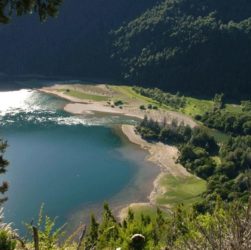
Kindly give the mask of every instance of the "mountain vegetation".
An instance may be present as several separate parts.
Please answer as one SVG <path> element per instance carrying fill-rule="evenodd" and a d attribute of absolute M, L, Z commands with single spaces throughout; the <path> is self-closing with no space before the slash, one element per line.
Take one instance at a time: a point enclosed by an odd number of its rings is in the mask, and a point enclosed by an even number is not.
<path fill-rule="evenodd" d="M 138 218 L 133 211 L 129 210 L 128 216 L 121 222 L 117 221 L 107 204 L 104 205 L 102 219 L 98 222 L 93 214 L 91 217 L 89 226 L 82 225 L 73 235 L 62 241 L 63 228 L 56 229 L 54 221 L 40 212 L 38 223 L 31 226 L 29 226 L 32 240 L 23 240 L 16 233 L 12 231 L 10 226 L 0 222 L 0 250 L 19 250 L 23 249 L 28 250 L 32 249 L 39 250 L 80 250 L 103 249 L 119 249 L 138 250 L 142 249 L 151 250 L 153 249 L 158 250 L 166 249 L 170 250 L 201 249 L 226 249 L 230 250 L 243 249 L 249 249 L 250 245 L 251 221 L 251 201 L 247 206 L 235 201 L 231 206 L 218 199 L 215 208 L 211 213 L 199 214 L 193 210 L 188 210 L 181 206 L 177 207 L 167 216 L 158 208 L 155 217 L 151 217 L 142 213 Z M 76 241 L 76 236 L 80 237 Z"/>
<path fill-rule="evenodd" d="M 210 209 L 214 206 L 217 196 L 219 196 L 224 200 L 230 202 L 236 199 L 241 199 L 244 203 L 247 202 L 249 196 L 251 175 L 250 169 L 251 167 L 251 135 L 243 136 L 231 137 L 227 143 L 224 143 L 219 146 L 213 137 L 207 133 L 205 129 L 199 128 L 190 129 L 190 127 L 183 124 L 177 124 L 174 120 L 171 124 L 167 124 L 164 120 L 161 124 L 146 117 L 136 128 L 138 133 L 145 139 L 149 141 L 160 141 L 164 143 L 171 144 L 178 146 L 180 150 L 180 155 L 178 161 L 190 172 L 207 181 L 207 189 L 203 195 L 203 201 L 199 204 L 195 205 L 200 212 Z"/>
<path fill-rule="evenodd" d="M 109 79 L 146 86 L 151 86 L 170 91 L 208 96 L 223 92 L 227 97 L 237 99 L 241 96 L 249 99 L 251 75 L 250 70 L 251 60 L 250 37 L 251 23 L 251 3 L 246 0 L 235 1 L 215 0 L 204 0 L 200 1 L 186 0 L 141 0 L 137 1 L 127 0 L 96 0 L 74 1 L 65 0 L 60 8 L 60 12 L 57 18 L 53 20 L 49 20 L 41 25 L 35 17 L 26 16 L 17 18 L 13 14 L 12 23 L 0 27 L 1 43 L 5 49 L 0 51 L 0 56 L 5 59 L 0 62 L 0 72 L 10 74 L 41 74 L 53 76 L 66 76 L 78 78 L 83 77 L 95 80 L 102 79 Z M 46 11 L 50 13 L 50 2 L 56 6 L 60 1 L 48 1 Z M 32 3 L 35 1 L 10 1 L 17 3 Z M 26 13 L 28 9 L 22 8 L 21 13 Z"/>
<path fill-rule="evenodd" d="M 15 0 L 8 0 L 4 1 L 1 1 L 0 6 L 0 23 L 7 23 L 10 21 L 11 17 L 14 13 L 18 16 L 23 16 L 21 15 L 29 14 L 33 12 L 37 12 L 41 21 L 45 21 L 50 15 L 50 17 L 54 17 L 58 14 L 58 9 L 63 0 L 46 0 L 48 1 L 40 0 L 25 0 L 21 1 Z"/>
<path fill-rule="evenodd" d="M 125 79 L 132 80 L 137 84 L 149 85 L 153 84 L 162 88 L 190 92 L 207 93 L 223 92 L 233 97 L 241 93 L 246 94 L 242 91 L 250 91 L 250 85 L 251 75 L 249 70 L 251 49 L 249 45 L 251 37 L 251 20 L 250 15 L 251 7 L 251 3 L 245 0 L 238 1 L 210 0 L 197 1 L 189 0 L 163 0 L 157 2 L 154 7 L 146 11 L 145 13 L 114 31 L 114 52 L 113 56 L 119 59 L 123 66 L 123 75 Z M 247 92 L 245 97 L 250 97 Z"/>
<path fill-rule="evenodd" d="M 0 175 L 6 173 L 7 169 L 9 163 L 8 162 L 4 157 L 4 153 L 7 146 L 7 142 L 0 139 Z M 8 189 L 8 183 L 4 181 L 1 183 L 0 184 L 0 192 L 3 197 L 0 197 L 0 207 L 7 199 L 7 197 L 4 197 L 4 195 Z"/>
<path fill-rule="evenodd" d="M 242 102 L 242 109 L 237 112 L 232 112 L 223 108 L 219 108 L 215 107 L 211 110 L 207 112 L 206 112 L 201 116 L 197 116 L 196 118 L 201 121 L 208 127 L 217 129 L 224 132 L 235 136 L 238 135 L 251 135 L 251 111 L 249 107 L 250 103 L 250 101 L 245 101 L 247 102 Z"/>
<path fill-rule="evenodd" d="M 173 95 L 169 93 L 161 91 L 160 89 L 154 88 L 156 89 L 137 87 L 135 86 L 131 89 L 140 95 L 148 97 L 156 101 L 161 105 L 163 104 L 170 107 L 177 109 L 184 107 L 186 103 L 184 96 L 180 96 L 179 92 L 176 93 L 176 95 Z"/>

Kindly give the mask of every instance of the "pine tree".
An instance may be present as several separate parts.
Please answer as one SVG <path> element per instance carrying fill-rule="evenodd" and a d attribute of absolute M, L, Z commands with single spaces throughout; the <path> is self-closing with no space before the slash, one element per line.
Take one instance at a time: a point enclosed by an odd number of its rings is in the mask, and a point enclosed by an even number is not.
<path fill-rule="evenodd" d="M 2 174 L 6 173 L 9 162 L 5 159 L 4 158 L 3 153 L 4 155 L 7 146 L 7 142 L 0 139 L 0 174 Z M 5 194 L 8 189 L 8 183 L 4 181 L 1 185 L 0 183 L 0 192 L 3 196 Z M 1 197 L 0 200 L 0 205 L 7 200 L 7 197 Z"/>
<path fill-rule="evenodd" d="M 90 219 L 89 232 L 88 231 L 85 247 L 86 250 L 91 249 L 93 249 L 97 243 L 98 237 L 99 224 L 98 223 L 96 220 L 95 216 L 92 214 Z"/>
<path fill-rule="evenodd" d="M 12 0 L 7 0 L 3 1 L 0 1 L 0 23 L 6 23 L 10 22 L 11 17 L 14 13 L 18 16 L 20 16 L 33 13 L 33 12 L 37 13 L 41 21 L 45 21 L 48 17 L 54 17 L 57 15 L 59 6 L 60 6 L 63 1 L 64 0 L 28 0 L 24 1 Z"/>

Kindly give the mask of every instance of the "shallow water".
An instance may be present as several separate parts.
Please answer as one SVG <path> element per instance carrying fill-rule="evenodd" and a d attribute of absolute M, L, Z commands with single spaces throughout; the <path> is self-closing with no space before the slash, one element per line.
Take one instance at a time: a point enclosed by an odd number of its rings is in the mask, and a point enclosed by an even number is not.
<path fill-rule="evenodd" d="M 73 116 L 61 110 L 66 101 L 48 95 L 29 90 L 18 90 L 20 91 L 0 92 L 0 112 L 1 136 L 8 140 L 9 146 L 5 156 L 10 162 L 9 170 L 6 175 L 0 176 L 0 180 L 7 180 L 10 184 L 10 189 L 7 194 L 9 199 L 5 205 L 5 220 L 14 222 L 15 226 L 24 232 L 22 222 L 30 222 L 38 213 L 40 206 L 44 202 L 46 213 L 52 217 L 57 216 L 59 225 L 68 221 L 73 227 L 86 219 L 90 210 L 99 211 L 102 204 L 106 199 L 115 209 L 131 202 L 146 201 L 152 187 L 151 183 L 158 172 L 157 168 L 143 161 L 147 154 L 130 143 L 113 128 L 117 124 L 125 123 L 134 124 L 135 120 L 131 118 L 118 116 Z"/>

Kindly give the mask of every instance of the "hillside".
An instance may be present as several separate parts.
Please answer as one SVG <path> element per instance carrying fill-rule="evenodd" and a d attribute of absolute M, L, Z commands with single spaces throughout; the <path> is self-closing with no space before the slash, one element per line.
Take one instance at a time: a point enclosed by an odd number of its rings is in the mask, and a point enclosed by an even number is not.
<path fill-rule="evenodd" d="M 250 59 L 251 49 L 250 45 L 251 33 L 251 20 L 250 16 L 251 6 L 251 2 L 244 0 L 240 1 L 206 0 L 202 1 L 182 0 L 164 0 L 131 22 L 128 23 L 114 32 L 114 57 L 117 57 L 124 66 L 123 73 L 123 77 L 128 80 L 132 80 L 139 84 L 159 86 L 166 89 L 171 89 L 181 91 L 211 94 L 218 92 L 223 92 L 233 97 L 239 94 L 243 94 L 249 97 L 251 74 L 249 69 L 251 63 Z"/>
<path fill-rule="evenodd" d="M 127 0 L 94 0 L 74 1 L 65 0 L 60 9 L 58 18 L 49 20 L 45 23 L 41 24 L 36 16 L 27 16 L 14 19 L 9 25 L 0 25 L 1 45 L 0 57 L 4 59 L 0 61 L 0 72 L 11 75 L 22 74 L 33 74 L 51 76 L 59 76 L 77 78 L 105 79 L 123 81 L 129 84 L 140 84 L 146 86 L 157 86 L 163 89 L 174 92 L 179 91 L 197 95 L 212 96 L 217 92 L 224 92 L 228 97 L 235 98 L 239 96 L 246 99 L 250 98 L 251 75 L 250 70 L 251 60 L 250 34 L 251 30 L 251 3 L 246 0 L 237 1 L 209 0 L 198 1 L 188 0 L 141 0 L 137 1 Z"/>

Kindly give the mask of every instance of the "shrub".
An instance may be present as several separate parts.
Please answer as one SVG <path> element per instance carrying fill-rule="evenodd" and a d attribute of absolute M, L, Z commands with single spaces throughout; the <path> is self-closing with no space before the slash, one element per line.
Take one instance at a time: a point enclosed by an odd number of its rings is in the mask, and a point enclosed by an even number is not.
<path fill-rule="evenodd" d="M 10 238 L 10 237 L 6 231 L 1 230 L 0 233 L 0 249 L 3 250 L 14 250 L 16 246 L 16 241 Z"/>
<path fill-rule="evenodd" d="M 120 106 L 124 104 L 122 100 L 116 100 L 114 103 L 115 106 Z"/>
<path fill-rule="evenodd" d="M 197 114 L 197 116 L 196 114 L 194 118 L 197 119 L 195 120 L 201 121 L 202 117 L 203 116 Z"/>

